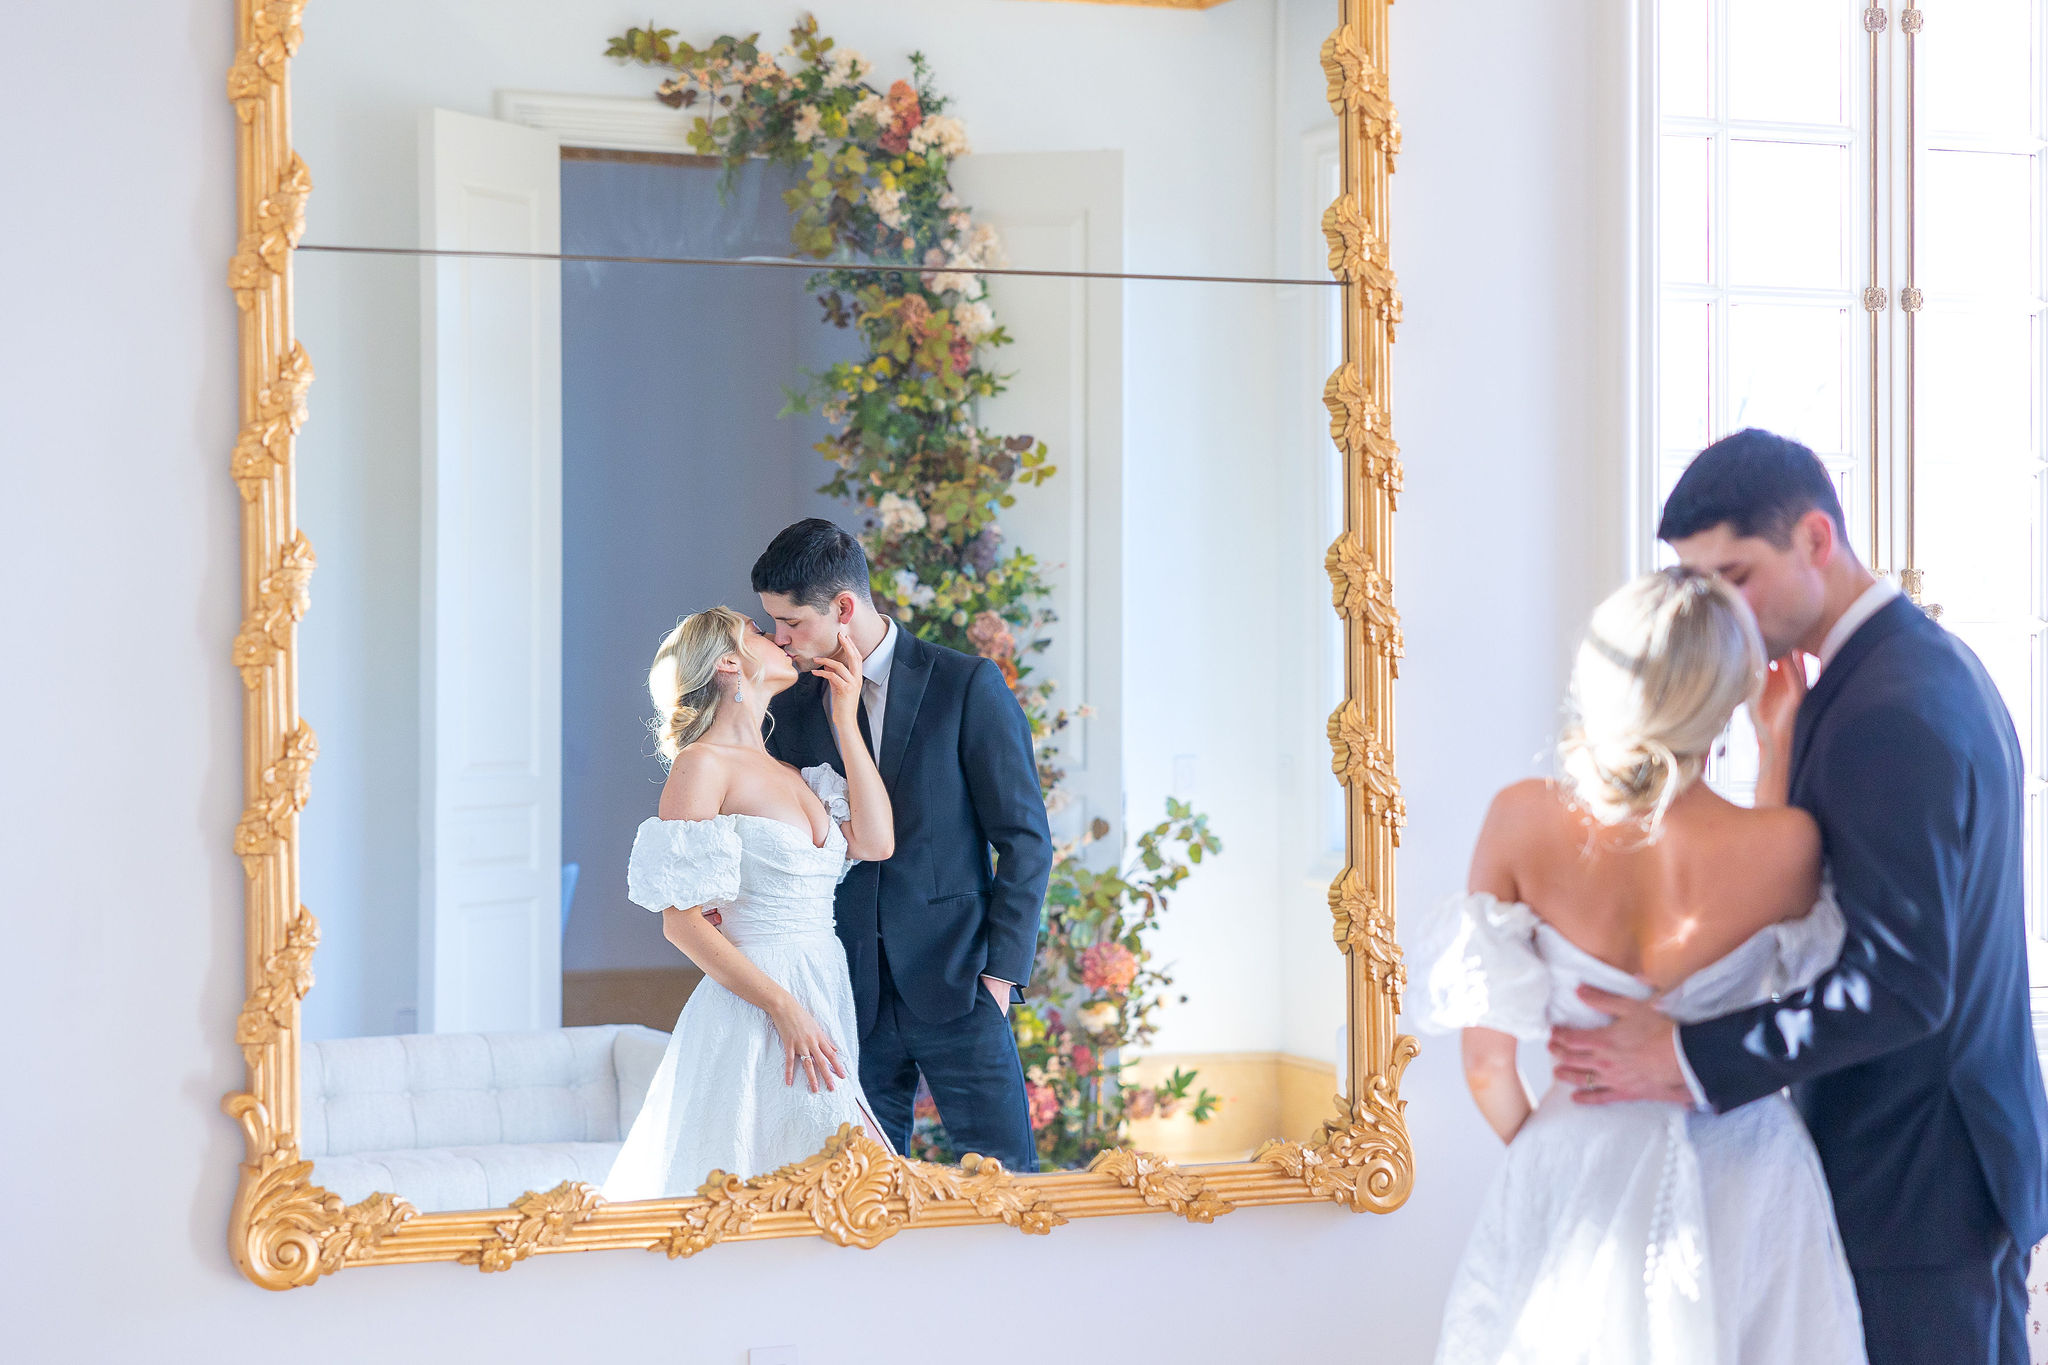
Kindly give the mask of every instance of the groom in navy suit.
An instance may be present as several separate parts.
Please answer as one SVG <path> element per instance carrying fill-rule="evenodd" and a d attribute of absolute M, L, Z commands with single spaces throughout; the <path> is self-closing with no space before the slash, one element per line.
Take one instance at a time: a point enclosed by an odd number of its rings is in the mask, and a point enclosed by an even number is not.
<path fill-rule="evenodd" d="M 858 540 L 829 521 L 809 518 L 779 532 L 752 569 L 752 584 L 776 625 L 775 638 L 806 675 L 771 702 L 768 747 L 774 756 L 803 768 L 825 762 L 844 773 L 828 718 L 823 683 L 808 670 L 847 634 L 864 660 L 860 731 L 873 750 L 893 807 L 897 851 L 888 861 L 854 866 L 836 893 L 835 926 L 848 958 L 857 1016 L 860 1081 L 879 1123 L 899 1151 L 908 1151 L 918 1074 L 924 1075 L 954 1148 L 999 1159 L 1009 1171 L 1036 1171 L 1037 1158 L 1022 1069 L 1006 1013 L 1032 973 L 1053 849 L 1028 721 L 996 664 L 921 640 L 875 610 L 867 562 Z"/>
<path fill-rule="evenodd" d="M 1848 931 L 1841 959 L 1805 991 L 1677 1030 L 1650 1006 L 1582 988 L 1583 997 L 1617 1019 L 1609 1029 L 1553 1031 L 1556 1073 L 1583 1103 L 1668 1098 L 1724 1112 L 1791 1085 L 1826 1171 L 1874 1365 L 2026 1365 L 2027 1262 L 2048 1228 L 2048 1111 L 2030 1020 L 2023 882 L 2022 756 L 2010 716 L 1976 655 L 1854 558 L 1831 476 L 1806 447 L 1753 428 L 1709 446 L 1684 473 L 1664 508 L 1659 534 L 1686 564 L 1722 573 L 1751 603 L 1776 666 L 1761 709 L 1765 726 L 1793 715 L 1790 800 L 1816 817 Z M 1819 657 L 1819 680 L 1805 693 L 1804 654 Z"/>

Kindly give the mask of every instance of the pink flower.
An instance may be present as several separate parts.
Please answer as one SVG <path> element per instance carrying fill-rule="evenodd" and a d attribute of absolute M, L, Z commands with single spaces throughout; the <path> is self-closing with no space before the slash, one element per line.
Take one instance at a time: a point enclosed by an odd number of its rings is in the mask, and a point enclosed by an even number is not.
<path fill-rule="evenodd" d="M 977 614 L 968 630 L 968 637 L 978 653 L 984 657 L 1001 660 L 1013 657 L 1016 650 L 1016 642 L 1008 624 L 997 612 L 989 610 Z"/>
<path fill-rule="evenodd" d="M 1034 1132 L 1042 1130 L 1056 1118 L 1060 1107 L 1057 1095 L 1049 1086 L 1026 1082 L 1026 1088 L 1030 1124 Z"/>
<path fill-rule="evenodd" d="M 956 332 L 949 344 L 949 352 L 953 370 L 957 376 L 965 376 L 972 365 L 974 354 L 974 342 L 964 335 Z"/>
<path fill-rule="evenodd" d="M 1088 988 L 1095 991 L 1118 992 L 1128 990 L 1137 975 L 1138 960 L 1131 950 L 1116 941 L 1089 946 L 1081 955 L 1082 978 Z"/>
<path fill-rule="evenodd" d="M 1077 1072 L 1083 1075 L 1092 1074 L 1096 1068 L 1096 1058 L 1091 1048 L 1085 1044 L 1075 1045 L 1071 1053 L 1073 1064 Z"/>
<path fill-rule="evenodd" d="M 1146 1119 L 1152 1117 L 1158 1109 L 1158 1097 L 1152 1089 L 1146 1088 L 1133 1091 L 1127 1107 L 1131 1117 L 1135 1119 Z"/>

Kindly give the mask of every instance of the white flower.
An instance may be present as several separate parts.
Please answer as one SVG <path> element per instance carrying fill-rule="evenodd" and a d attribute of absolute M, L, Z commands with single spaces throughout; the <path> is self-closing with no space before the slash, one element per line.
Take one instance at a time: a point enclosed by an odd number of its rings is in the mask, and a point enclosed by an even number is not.
<path fill-rule="evenodd" d="M 922 155 L 936 146 L 947 158 L 965 155 L 970 150 L 964 128 L 957 119 L 946 115 L 939 115 L 924 120 L 912 134 L 909 141 L 910 151 Z"/>
<path fill-rule="evenodd" d="M 805 105 L 799 109 L 792 136 L 798 141 L 807 143 L 816 138 L 820 130 L 821 116 L 817 106 Z"/>
<path fill-rule="evenodd" d="M 883 494 L 876 507 L 885 535 L 899 536 L 907 532 L 923 529 L 928 522 L 924 511 L 914 503 L 893 492 Z"/>
<path fill-rule="evenodd" d="M 960 303 L 953 311 L 953 318 L 960 331 L 972 341 L 979 341 L 994 330 L 995 323 L 992 311 L 986 303 L 974 301 Z"/>
<path fill-rule="evenodd" d="M 871 64 L 856 51 L 849 49 L 838 49 L 833 56 L 824 77 L 822 88 L 828 91 L 850 85 L 871 69 Z"/>
<path fill-rule="evenodd" d="M 1118 1021 L 1118 1009 L 1112 1002 L 1099 1001 L 1083 1007 L 1076 1012 L 1076 1019 L 1083 1030 L 1092 1035 L 1100 1035 L 1114 1029 Z"/>
<path fill-rule="evenodd" d="M 940 209 L 951 210 L 961 208 L 962 202 L 954 191 L 949 189 L 940 197 L 939 204 Z"/>
<path fill-rule="evenodd" d="M 987 267 L 998 267 L 1006 263 L 1006 255 L 1001 244 L 999 235 L 992 225 L 984 223 L 974 226 L 965 251 L 974 263 Z"/>
<path fill-rule="evenodd" d="M 904 224 L 904 217 L 901 205 L 903 196 L 901 189 L 887 188 L 877 185 L 869 189 L 866 197 L 868 205 L 889 229 L 900 229 Z"/>
<path fill-rule="evenodd" d="M 894 119 L 886 98 L 871 93 L 858 101 L 849 109 L 847 117 L 850 123 L 870 118 L 882 129 L 886 130 Z"/>
<path fill-rule="evenodd" d="M 936 599 L 936 589 L 920 582 L 913 571 L 908 569 L 898 569 L 895 574 L 892 583 L 892 595 L 898 603 L 916 607 L 926 606 Z"/>
<path fill-rule="evenodd" d="M 940 271 L 927 276 L 927 282 L 934 291 L 940 293 L 957 292 L 970 301 L 982 298 L 984 291 L 981 280 L 974 274 L 957 271 Z"/>

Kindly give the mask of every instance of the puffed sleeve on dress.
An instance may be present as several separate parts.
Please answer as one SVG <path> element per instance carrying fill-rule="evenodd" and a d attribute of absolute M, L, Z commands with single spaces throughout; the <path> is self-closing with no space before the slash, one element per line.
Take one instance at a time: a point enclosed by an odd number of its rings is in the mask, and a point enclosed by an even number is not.
<path fill-rule="evenodd" d="M 1806 916 L 1770 926 L 1776 950 L 1773 978 L 1768 984 L 1769 995 L 1780 996 L 1803 989 L 1840 959 L 1845 940 L 1845 922 L 1836 897 L 1831 877 L 1823 881 L 1818 900 Z"/>
<path fill-rule="evenodd" d="M 824 806 L 835 828 L 852 819 L 847 780 L 829 764 L 821 764 L 800 770 L 800 775 Z M 843 862 L 839 877 L 842 882 L 849 871 L 859 860 L 847 857 Z"/>
<path fill-rule="evenodd" d="M 640 825 L 628 863 L 628 898 L 651 911 L 698 906 L 721 910 L 731 907 L 739 895 L 742 857 L 741 840 L 734 816 L 720 816 L 705 820 L 676 820 L 648 819 Z"/>
<path fill-rule="evenodd" d="M 1503 902 L 1486 893 L 1467 893 L 1449 897 L 1410 926 L 1404 938 L 1413 983 L 1405 1017 L 1419 1032 L 1444 1033 L 1472 1027 L 1490 1028 L 1533 1041 L 1548 1037 L 1550 1025 L 1546 1010 L 1551 976 L 1535 944 L 1536 915 L 1526 904 Z"/>

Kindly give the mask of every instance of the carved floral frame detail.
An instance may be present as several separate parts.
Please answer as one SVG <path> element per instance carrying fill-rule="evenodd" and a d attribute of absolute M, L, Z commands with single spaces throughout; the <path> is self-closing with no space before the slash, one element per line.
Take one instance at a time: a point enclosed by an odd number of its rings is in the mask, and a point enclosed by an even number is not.
<path fill-rule="evenodd" d="M 222 1101 L 247 1142 L 228 1227 L 232 1259 L 255 1283 L 274 1290 L 303 1286 L 344 1267 L 438 1260 L 502 1271 L 536 1254 L 625 1247 L 688 1257 L 722 1241 L 804 1235 L 871 1248 L 905 1228 L 999 1223 L 1038 1235 L 1076 1218 L 1159 1211 L 1204 1224 L 1241 1206 L 1330 1201 L 1360 1213 L 1398 1209 L 1413 1188 L 1413 1155 L 1398 1086 L 1417 1044 L 1395 1028 L 1406 971 L 1394 935 L 1394 856 L 1406 813 L 1393 763 L 1393 689 L 1403 642 L 1388 575 L 1401 467 L 1388 422 L 1389 354 L 1401 306 L 1387 252 L 1387 190 L 1401 136 L 1387 87 L 1387 0 L 1339 0 L 1339 25 L 1321 48 L 1330 104 L 1341 121 L 1342 192 L 1323 217 L 1331 272 L 1346 290 L 1343 361 L 1324 387 L 1333 441 L 1345 460 L 1345 528 L 1326 555 L 1335 609 L 1345 622 L 1347 698 L 1329 720 L 1333 772 L 1346 788 L 1350 859 L 1330 889 L 1335 944 L 1347 962 L 1348 1092 L 1313 1142 L 1269 1141 L 1248 1161 L 1184 1169 L 1144 1151 L 1107 1150 L 1084 1171 L 1019 1176 L 974 1156 L 957 1168 L 899 1159 L 857 1129 L 843 1129 L 813 1158 L 746 1181 L 716 1173 L 694 1197 L 613 1205 L 577 1182 L 525 1195 L 504 1209 L 422 1214 L 391 1193 L 350 1204 L 320 1186 L 298 1143 L 300 1003 L 312 984 L 318 925 L 298 897 L 298 818 L 309 796 L 318 742 L 298 713 L 296 627 L 307 609 L 316 555 L 296 521 L 294 441 L 306 418 L 314 367 L 293 333 L 291 277 L 312 179 L 289 138 L 289 67 L 302 42 L 303 0 L 234 0 L 238 49 L 226 82 L 236 117 L 238 239 L 227 274 L 240 311 L 240 425 L 229 466 L 243 505 L 242 622 L 231 657 L 244 688 L 245 810 L 231 837 L 246 872 L 246 1000 L 234 1027 L 247 1067 L 247 1086 Z"/>

